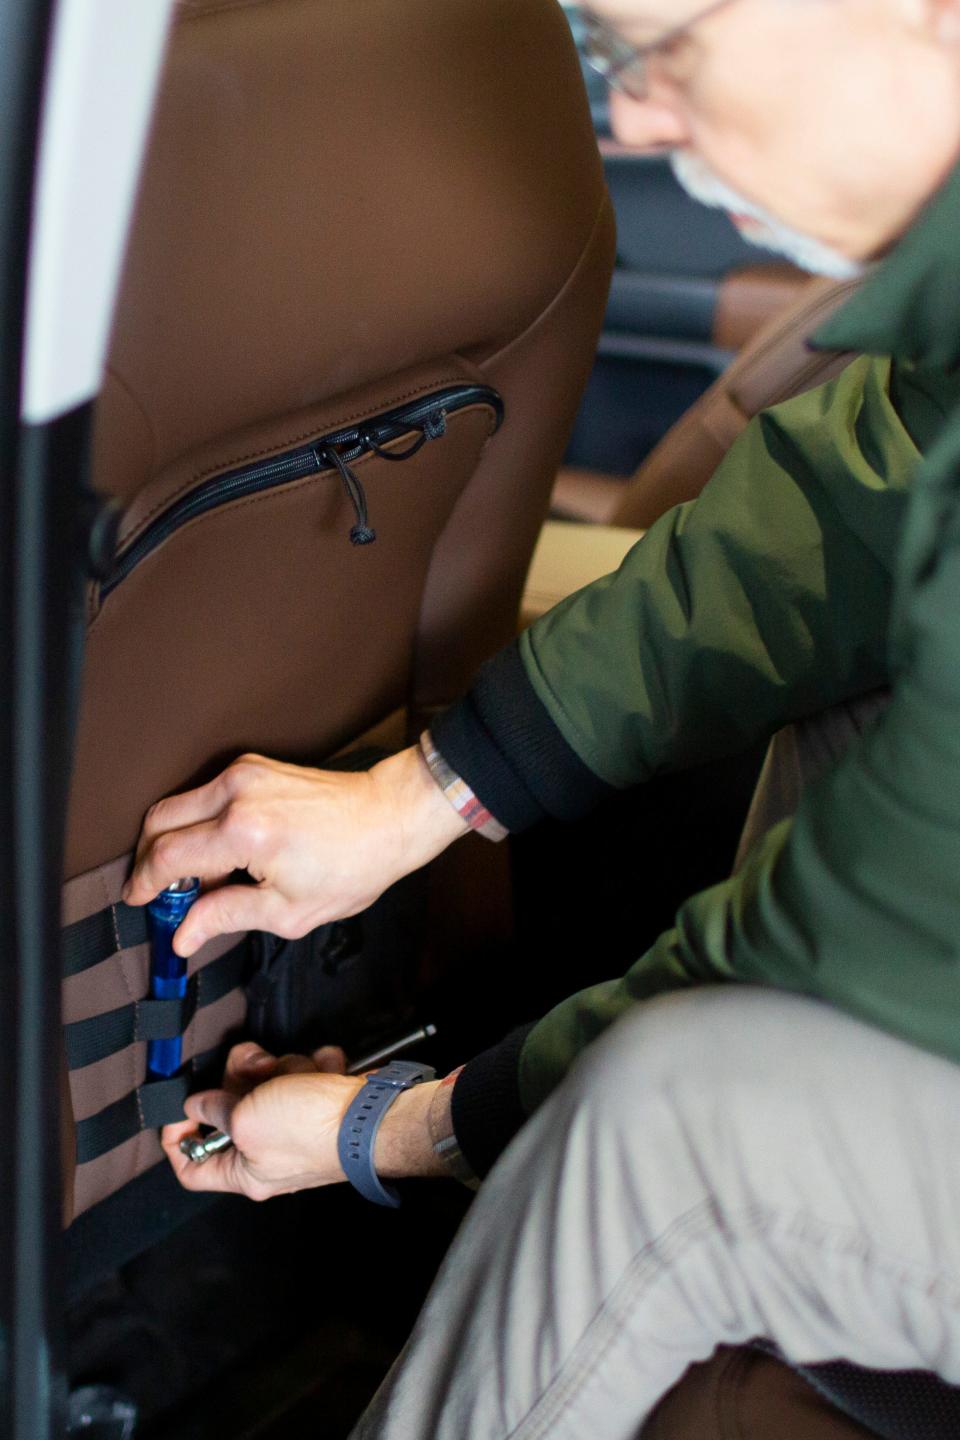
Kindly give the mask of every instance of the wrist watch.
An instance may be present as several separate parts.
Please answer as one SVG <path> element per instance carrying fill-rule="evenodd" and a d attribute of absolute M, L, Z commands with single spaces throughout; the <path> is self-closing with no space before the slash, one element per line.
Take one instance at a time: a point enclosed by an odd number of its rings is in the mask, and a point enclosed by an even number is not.
<path fill-rule="evenodd" d="M 385 1114 L 401 1093 L 415 1085 L 435 1078 L 435 1070 L 430 1066 L 408 1061 L 393 1061 L 370 1075 L 362 1088 L 351 1103 L 342 1120 L 337 1142 L 338 1156 L 347 1179 L 367 1199 L 379 1205 L 395 1208 L 400 1205 L 400 1196 L 395 1187 L 382 1181 L 377 1175 L 373 1161 L 375 1139 Z"/>

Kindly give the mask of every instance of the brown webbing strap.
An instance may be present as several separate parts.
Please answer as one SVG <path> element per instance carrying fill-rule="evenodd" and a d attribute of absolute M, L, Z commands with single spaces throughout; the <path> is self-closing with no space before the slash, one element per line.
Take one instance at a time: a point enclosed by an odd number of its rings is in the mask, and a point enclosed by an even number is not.
<path fill-rule="evenodd" d="M 214 1003 L 244 982 L 248 959 L 247 942 L 241 943 L 194 974 L 189 980 L 186 995 L 181 999 L 158 1000 L 147 998 L 86 1019 L 67 1024 L 63 1029 L 68 1068 L 76 1070 L 116 1054 L 135 1042 L 171 1038 L 183 1034 L 198 1009 Z"/>

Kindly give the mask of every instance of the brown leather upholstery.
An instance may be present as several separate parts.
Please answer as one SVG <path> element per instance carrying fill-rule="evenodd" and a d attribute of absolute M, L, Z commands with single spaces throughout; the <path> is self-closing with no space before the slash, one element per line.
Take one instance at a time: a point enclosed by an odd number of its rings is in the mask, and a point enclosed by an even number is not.
<path fill-rule="evenodd" d="M 349 415 L 385 407 L 449 378 L 479 377 L 505 397 L 505 426 L 456 494 L 445 493 L 441 446 L 431 474 L 389 473 L 389 486 L 405 491 L 376 545 L 329 545 L 345 533 L 335 485 L 291 519 L 290 531 L 315 523 L 316 566 L 313 578 L 293 565 L 291 536 L 266 534 L 270 506 L 224 513 L 228 544 L 199 540 L 200 521 L 99 609 L 93 596 L 67 873 L 76 874 L 130 848 L 146 805 L 243 746 L 322 753 L 388 712 L 414 687 L 419 699 L 445 700 L 510 631 L 548 485 L 589 365 L 611 267 L 612 223 L 574 53 L 553 0 L 193 0 L 180 6 L 131 244 L 100 407 L 94 481 L 128 506 L 124 537 L 165 497 L 243 458 L 283 447 Z M 278 649 L 295 646 L 279 698 Z M 291 634 L 279 634 L 270 606 L 285 609 Z"/>
<path fill-rule="evenodd" d="M 338 476 L 327 473 L 229 504 L 182 527 L 106 597 L 92 586 L 83 697 L 67 843 L 66 877 L 108 906 L 149 803 L 198 781 L 244 749 L 313 759 L 332 752 L 403 705 L 422 708 L 455 697 L 483 658 L 512 635 L 524 576 L 595 348 L 613 260 L 613 220 L 568 24 L 553 0 L 183 0 L 178 10 L 125 268 L 95 439 L 94 484 L 124 503 L 121 546 L 129 545 L 164 507 L 206 480 L 454 383 L 493 386 L 504 399 L 504 425 L 492 436 L 491 411 L 478 404 L 449 419 L 446 433 L 400 465 L 370 455 L 355 466 L 367 489 L 376 543 L 354 548 L 347 539 L 353 515 Z M 145 969 L 116 956 L 117 1005 L 144 993 Z M 77 975 L 64 1002 L 68 1022 L 104 1007 Z M 107 1180 L 107 1189 L 157 1158 L 155 1137 L 137 1149 Z M 88 1116 L 108 1099 L 76 1071 L 74 1090 Z M 100 1174 L 78 1192 L 80 1209 L 105 1191 Z M 143 1043 L 129 1047 L 130 1076 L 143 1075 Z"/>
<path fill-rule="evenodd" d="M 758 411 L 828 381 L 848 364 L 850 355 L 810 350 L 804 342 L 857 287 L 858 280 L 838 282 L 822 280 L 811 283 L 800 299 L 761 333 L 668 433 L 629 481 L 588 471 L 564 470 L 558 475 L 553 496 L 553 512 L 559 516 L 643 530 L 673 505 L 698 495 L 735 438 Z"/>
<path fill-rule="evenodd" d="M 786 261 L 759 261 L 730 270 L 720 284 L 712 332 L 713 343 L 721 349 L 738 352 L 751 342 L 760 331 L 779 318 L 789 307 L 802 302 L 809 287 L 814 284 L 809 275 Z"/>
<path fill-rule="evenodd" d="M 583 467 L 565 466 L 558 471 L 551 499 L 551 515 L 560 520 L 579 521 L 589 524 L 609 525 L 614 512 L 635 478 Z"/>
<path fill-rule="evenodd" d="M 663 1398 L 643 1427 L 637 1440 L 869 1440 L 873 1433 L 834 1409 L 805 1379 L 783 1363 L 757 1350 L 721 1346 L 710 1360 L 692 1366 L 678 1384 Z"/>

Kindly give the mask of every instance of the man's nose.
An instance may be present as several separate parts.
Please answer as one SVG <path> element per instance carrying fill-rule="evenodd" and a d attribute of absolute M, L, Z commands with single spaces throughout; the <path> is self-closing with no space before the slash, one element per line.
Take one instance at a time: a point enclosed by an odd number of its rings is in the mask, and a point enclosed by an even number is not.
<path fill-rule="evenodd" d="M 647 99 L 637 100 L 618 92 L 610 92 L 610 118 L 613 135 L 625 146 L 642 150 L 683 147 L 688 144 L 690 137 L 688 127 L 679 103 L 674 103 L 667 88 L 656 86 Z"/>

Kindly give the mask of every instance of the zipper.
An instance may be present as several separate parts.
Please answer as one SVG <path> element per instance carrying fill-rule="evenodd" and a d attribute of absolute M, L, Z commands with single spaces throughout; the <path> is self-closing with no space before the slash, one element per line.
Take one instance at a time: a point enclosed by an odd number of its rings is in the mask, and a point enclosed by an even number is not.
<path fill-rule="evenodd" d="M 101 583 L 100 594 L 102 600 L 175 531 L 192 520 L 230 502 L 324 472 L 337 473 L 355 510 L 356 522 L 350 533 L 351 542 L 361 546 L 372 542 L 376 536 L 368 521 L 365 491 L 350 466 L 368 453 L 397 463 L 413 457 L 425 444 L 445 435 L 447 417 L 467 407 L 486 404 L 494 413 L 496 430 L 503 419 L 503 401 L 494 389 L 477 383 L 446 388 L 411 404 L 396 408 L 355 425 L 324 434 L 308 444 L 263 462 L 231 471 L 205 481 L 161 512 L 128 546 L 119 550 L 108 578 Z M 410 445 L 402 451 L 387 451 L 385 445 L 412 432 L 418 432 Z"/>

